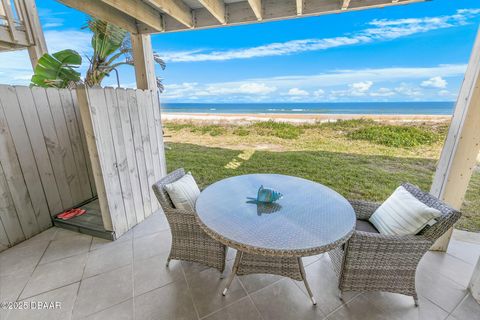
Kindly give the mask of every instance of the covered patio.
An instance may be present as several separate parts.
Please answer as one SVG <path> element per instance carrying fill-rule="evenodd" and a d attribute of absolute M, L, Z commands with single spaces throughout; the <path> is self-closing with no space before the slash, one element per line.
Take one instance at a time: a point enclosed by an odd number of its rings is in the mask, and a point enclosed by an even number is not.
<path fill-rule="evenodd" d="M 156 213 L 113 242 L 54 227 L 0 254 L 1 274 L 1 300 L 25 302 L 61 302 L 61 309 L 29 310 L 1 310 L 3 319 L 188 319 L 389 319 L 450 319 L 475 319 L 480 312 L 480 306 L 472 297 L 467 288 L 469 280 L 480 252 L 480 235 L 456 230 L 446 253 L 429 251 L 421 261 L 417 273 L 416 279 L 420 305 L 414 308 L 411 297 L 389 293 L 347 293 L 343 303 L 338 298 L 337 280 L 328 253 L 304 258 L 305 270 L 318 304 L 314 307 L 309 300 L 302 282 L 274 275 L 250 275 L 238 277 L 234 280 L 227 296 L 221 294 L 233 263 L 234 250 L 229 248 L 224 280 L 219 278 L 218 271 L 198 264 L 172 260 L 168 269 L 165 264 L 170 248 L 171 238 L 168 224 L 163 213 Z"/>
<path fill-rule="evenodd" d="M 244 1 L 190 0 L 186 1 L 60 0 L 64 4 L 130 31 L 138 90 L 89 89 L 81 86 L 75 91 L 46 91 L 0 87 L 1 98 L 18 95 L 22 109 L 21 96 L 32 96 L 33 101 L 44 95 L 49 98 L 58 95 L 61 107 L 66 98 L 70 102 L 64 112 L 76 119 L 74 132 L 81 143 L 70 152 L 83 154 L 85 196 L 69 200 L 73 206 L 98 196 L 98 200 L 84 204 L 101 213 L 99 218 L 103 234 L 108 233 L 114 241 L 50 226 L 50 219 L 35 220 L 38 225 L 27 234 L 22 234 L 13 242 L 5 226 L 7 242 L 0 254 L 0 301 L 15 302 L 15 308 L 4 304 L 0 310 L 1 319 L 315 319 L 475 319 L 480 313 L 480 234 L 451 229 L 421 259 L 415 276 L 420 306 L 415 307 L 410 297 L 398 294 L 377 292 L 347 292 L 341 301 L 338 296 L 338 280 L 328 253 L 302 258 L 307 276 L 318 304 L 314 307 L 302 282 L 275 275 L 258 274 L 235 277 L 226 296 L 221 296 L 234 264 L 235 250 L 228 248 L 226 268 L 221 279 L 216 270 L 195 263 L 173 260 L 165 267 L 172 241 L 169 223 L 149 187 L 166 174 L 166 167 L 150 34 L 216 27 L 408 4 L 419 0 L 267 1 L 254 0 Z M 478 127 L 480 120 L 480 32 L 474 46 L 430 192 L 456 210 L 460 208 L 480 150 L 480 137 Z M 44 212 L 49 218 L 66 207 L 59 187 L 59 195 L 45 195 Z M 120 163 L 135 162 L 135 169 L 145 170 L 145 177 L 134 177 L 139 181 L 125 197 L 124 187 L 134 179 Z M 12 131 L 11 142 L 7 141 L 5 150 L 21 141 L 21 134 Z M 135 115 L 138 123 L 124 122 L 122 111 Z M 22 199 L 13 197 L 12 206 L 21 215 L 18 205 Z M 12 179 L 4 166 L 6 191 Z M 5 112 L 7 122 L 15 118 L 15 111 Z M 32 150 L 32 158 L 42 151 L 48 157 L 47 150 Z M 112 123 L 112 131 L 103 128 L 104 121 Z M 46 120 L 39 117 L 37 128 L 43 127 Z M 56 196 L 58 200 L 54 210 L 50 204 Z M 25 184 L 26 193 L 32 194 L 31 186 Z M 37 200 L 32 197 L 32 216 Z M 18 167 L 22 167 L 25 160 L 19 157 Z M 30 130 L 28 119 L 24 119 L 26 130 Z M 56 174 L 53 162 L 49 170 Z M 51 101 L 49 107 L 52 111 L 56 107 Z M 131 142 L 124 135 L 129 130 Z M 32 65 L 36 61 L 31 49 Z M 138 161 L 140 148 L 143 161 Z M 58 119 L 51 119 L 56 127 Z M 37 179 L 48 179 L 40 174 Z M 150 108 L 140 109 L 146 103 Z"/>

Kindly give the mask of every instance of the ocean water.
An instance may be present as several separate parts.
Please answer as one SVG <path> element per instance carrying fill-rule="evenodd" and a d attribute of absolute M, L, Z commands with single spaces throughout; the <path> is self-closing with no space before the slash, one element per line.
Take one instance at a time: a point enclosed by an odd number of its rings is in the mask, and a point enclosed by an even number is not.
<path fill-rule="evenodd" d="M 207 113 L 230 114 L 384 114 L 388 115 L 403 114 L 447 115 L 453 114 L 454 102 L 381 102 L 365 103 L 360 103 L 165 103 L 161 105 L 164 112 L 179 113 Z"/>

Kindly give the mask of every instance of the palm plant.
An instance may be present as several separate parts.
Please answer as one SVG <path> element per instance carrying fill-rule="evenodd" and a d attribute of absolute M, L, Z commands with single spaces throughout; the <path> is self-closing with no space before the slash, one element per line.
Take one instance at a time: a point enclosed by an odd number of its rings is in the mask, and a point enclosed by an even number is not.
<path fill-rule="evenodd" d="M 100 85 L 104 78 L 110 75 L 111 72 L 121 65 L 133 65 L 132 51 L 130 42 L 126 31 L 116 26 L 104 21 L 96 19 L 92 19 L 88 21 L 87 27 L 93 32 L 91 43 L 93 49 L 93 53 L 91 57 L 87 57 L 90 63 L 89 67 L 86 74 L 85 83 L 89 86 L 93 86 Z M 166 66 L 165 62 L 161 59 L 157 53 L 154 53 L 154 61 L 160 65 L 163 71 Z M 161 93 L 164 89 L 161 78 L 157 78 L 157 87 Z"/>
<path fill-rule="evenodd" d="M 74 69 L 78 68 L 81 65 L 82 59 L 80 55 L 74 50 L 64 50 L 51 54 L 46 53 L 39 59 L 34 71 L 31 81 L 31 86 L 50 87 L 62 88 L 71 87 L 81 81 L 79 72 Z"/>
<path fill-rule="evenodd" d="M 87 57 L 90 63 L 86 75 L 84 82 L 87 86 L 100 86 L 105 77 L 109 76 L 111 72 L 116 70 L 120 65 L 133 65 L 133 61 L 131 45 L 127 32 L 119 27 L 98 19 L 92 19 L 88 21 L 86 28 L 89 28 L 93 32 L 91 43 L 93 51 L 92 55 Z M 64 50 L 51 54 L 44 54 L 39 60 L 31 80 L 31 86 L 54 87 L 61 88 L 72 87 L 76 84 L 81 82 L 80 73 L 74 70 L 82 64 L 82 58 L 75 50 Z M 166 64 L 157 53 L 154 53 L 154 60 L 164 71 Z M 164 89 L 162 79 L 157 77 L 157 87 L 161 93 Z"/>

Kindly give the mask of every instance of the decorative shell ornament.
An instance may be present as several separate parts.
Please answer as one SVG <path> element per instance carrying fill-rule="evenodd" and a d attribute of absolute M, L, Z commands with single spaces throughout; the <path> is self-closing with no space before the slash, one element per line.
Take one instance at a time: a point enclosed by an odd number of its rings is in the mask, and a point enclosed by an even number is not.
<path fill-rule="evenodd" d="M 272 203 L 282 198 L 283 196 L 284 195 L 270 188 L 264 188 L 262 184 L 258 190 L 257 194 L 257 198 L 256 200 L 257 202 L 266 203 Z"/>

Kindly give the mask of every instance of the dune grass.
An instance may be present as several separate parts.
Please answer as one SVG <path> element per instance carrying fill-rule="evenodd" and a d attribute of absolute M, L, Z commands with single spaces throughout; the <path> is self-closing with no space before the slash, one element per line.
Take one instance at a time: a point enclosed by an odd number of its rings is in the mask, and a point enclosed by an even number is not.
<path fill-rule="evenodd" d="M 265 136 L 271 136 L 280 138 L 285 139 L 295 139 L 305 132 L 303 126 L 295 125 L 288 123 L 282 122 L 266 121 L 263 122 L 257 122 L 245 128 L 247 130 L 249 129 L 255 131 L 258 135 Z"/>
<path fill-rule="evenodd" d="M 182 130 L 187 130 L 192 133 L 200 133 L 201 135 L 220 136 L 236 135 L 241 136 L 253 135 L 275 137 L 290 140 L 298 138 L 307 131 L 315 130 L 320 131 L 331 130 L 342 133 L 348 138 L 352 140 L 364 140 L 372 143 L 394 147 L 413 147 L 434 144 L 443 138 L 446 131 L 446 125 L 440 126 L 440 129 L 431 126 L 421 125 L 391 125 L 379 123 L 369 120 L 358 119 L 360 120 L 349 120 L 332 122 L 309 124 L 296 124 L 281 122 L 268 121 L 256 122 L 245 125 L 219 124 L 205 124 L 189 122 L 185 123 L 167 122 L 165 128 L 174 132 L 178 132 Z"/>
<path fill-rule="evenodd" d="M 395 125 L 380 123 L 370 120 L 349 120 L 325 123 L 301 124 L 281 123 L 271 121 L 241 124 L 220 123 L 216 124 L 197 122 L 165 122 L 165 131 L 171 137 L 168 141 L 234 149 L 261 148 L 274 151 L 328 151 L 369 155 L 370 154 L 405 157 L 416 157 L 437 158 L 448 126 L 444 123 L 431 124 L 411 123 Z"/>
<path fill-rule="evenodd" d="M 424 145 L 430 145 L 442 139 L 443 137 L 440 133 L 431 131 L 416 127 L 385 125 L 373 125 L 368 127 L 356 130 L 348 134 L 348 138 L 356 140 L 365 140 L 377 144 L 389 146 L 393 147 L 408 148 Z"/>
<path fill-rule="evenodd" d="M 348 198 L 381 201 L 387 198 L 399 184 L 407 181 L 420 186 L 424 191 L 429 189 L 437 161 L 448 126 L 444 123 L 434 124 L 421 124 L 415 123 L 396 125 L 364 120 L 353 120 L 319 124 L 306 124 L 298 125 L 267 122 L 241 125 L 217 124 L 167 123 L 165 127 L 168 137 L 167 163 L 170 171 L 181 166 L 192 172 L 201 187 L 230 176 L 251 173 L 277 173 L 303 177 L 329 186 Z M 456 227 L 464 230 L 480 232 L 480 171 L 476 171 L 472 179 L 463 208 L 464 215 Z M 249 155 L 245 157 L 245 150 L 249 151 Z"/>

